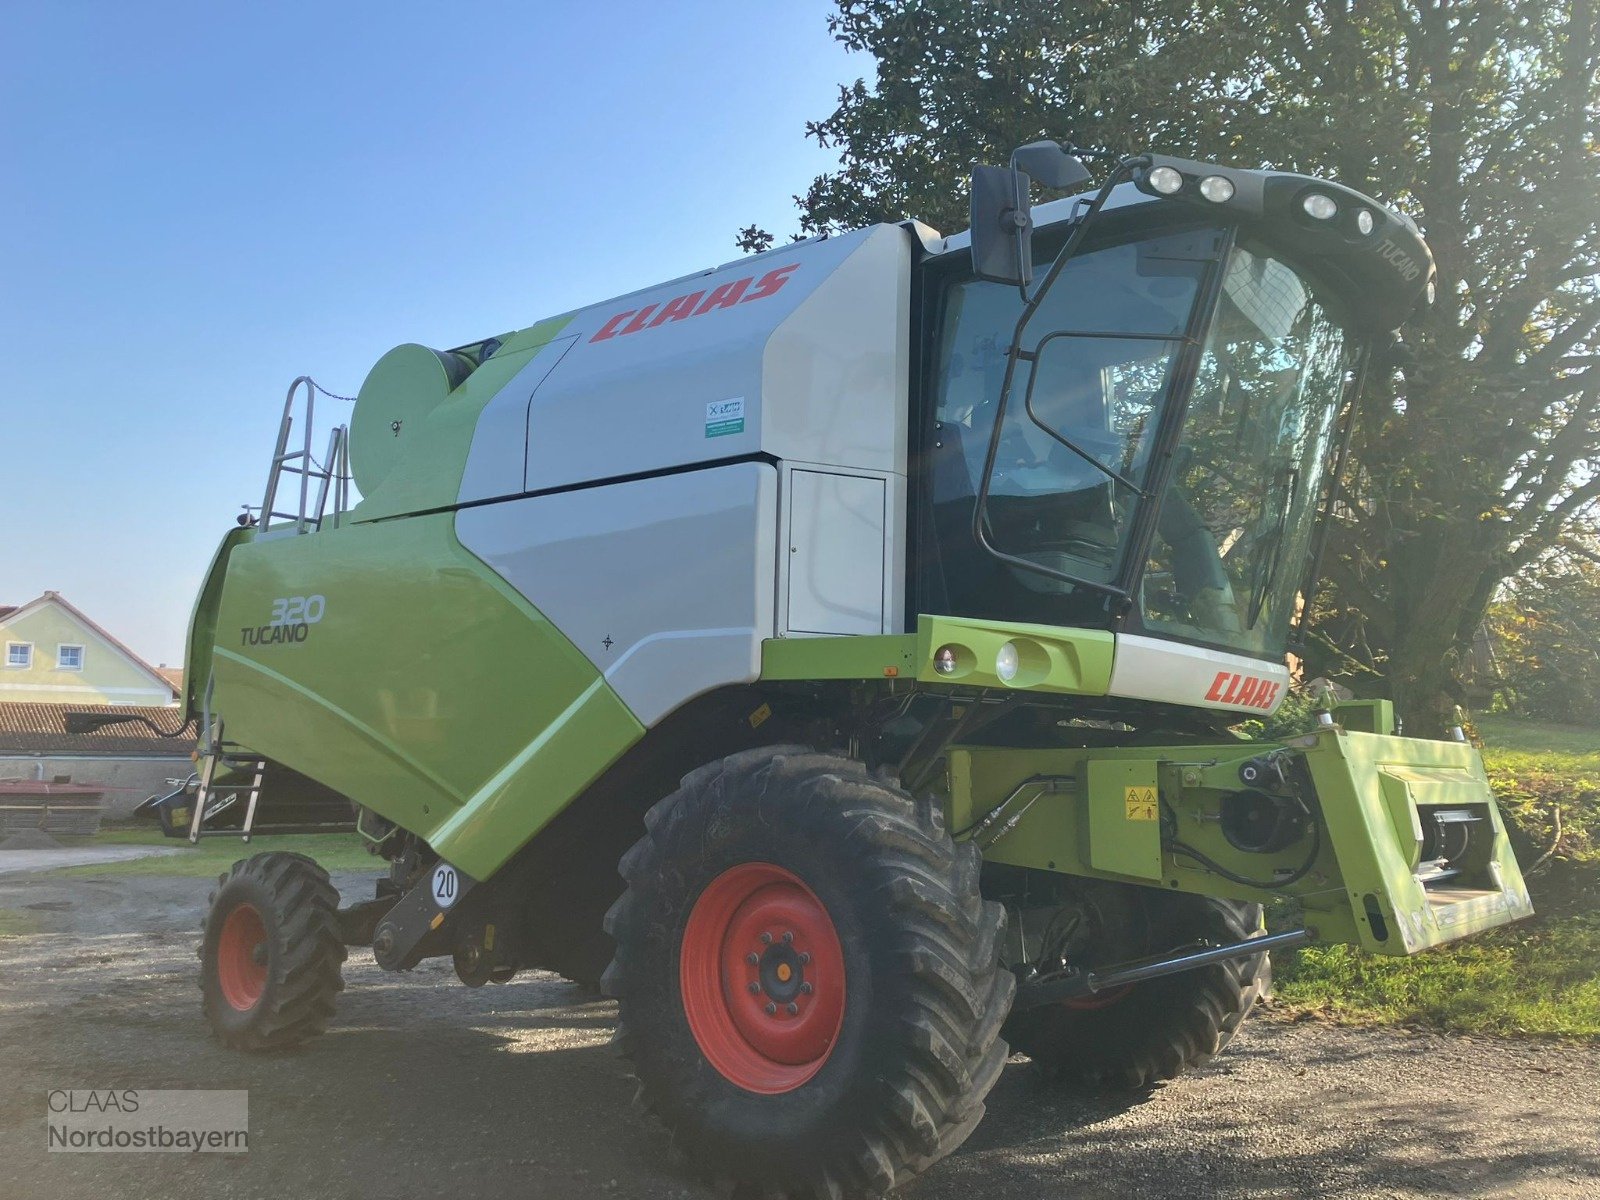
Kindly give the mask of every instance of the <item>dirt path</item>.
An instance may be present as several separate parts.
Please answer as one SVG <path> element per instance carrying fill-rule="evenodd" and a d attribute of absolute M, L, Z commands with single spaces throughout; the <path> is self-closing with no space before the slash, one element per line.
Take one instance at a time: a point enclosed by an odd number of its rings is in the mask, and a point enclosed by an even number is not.
<path fill-rule="evenodd" d="M 549 976 L 524 976 L 511 986 L 466 990 L 439 961 L 402 977 L 378 972 L 367 953 L 353 953 L 336 1027 L 314 1047 L 286 1057 L 246 1057 L 219 1049 L 199 1026 L 193 942 L 207 880 L 150 876 L 71 880 L 47 875 L 0 878 L 0 909 L 23 913 L 37 933 L 0 938 L 0 1196 L 8 1200 L 407 1197 L 705 1198 L 712 1195 L 668 1163 L 660 1135 L 628 1107 L 633 1085 L 607 1047 L 613 1008 Z M 1352 1030 L 1264 1017 L 1255 1021 L 1217 1067 L 1134 1102 L 1088 1099 L 1050 1089 L 1019 1059 L 993 1092 L 986 1121 L 965 1148 L 903 1193 L 918 1200 L 1254 1197 L 1600 1197 L 1600 1049 Z M 251 1136 L 249 1155 L 49 1154 L 44 1149 L 44 1096 L 54 1087 L 249 1088 Z"/>

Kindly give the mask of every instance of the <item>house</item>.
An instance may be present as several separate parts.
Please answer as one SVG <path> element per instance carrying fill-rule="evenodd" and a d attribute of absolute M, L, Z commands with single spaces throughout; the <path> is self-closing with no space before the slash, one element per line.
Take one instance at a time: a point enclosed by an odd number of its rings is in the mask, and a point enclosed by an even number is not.
<path fill-rule="evenodd" d="M 82 705 L 0 701 L 0 793 L 53 788 L 90 789 L 100 797 L 99 806 L 107 818 L 121 819 L 149 795 L 168 791 L 166 779 L 185 778 L 195 770 L 191 755 L 195 745 L 194 727 L 184 724 L 181 711 L 170 706 Z M 68 714 L 124 718 L 76 732 L 67 724 Z M 8 803 L 0 796 L 0 809 Z"/>
<path fill-rule="evenodd" d="M 168 706 L 177 702 L 180 693 L 173 683 L 56 592 L 47 590 L 42 596 L 21 605 L 0 607 L 0 701 L 35 704 Z"/>

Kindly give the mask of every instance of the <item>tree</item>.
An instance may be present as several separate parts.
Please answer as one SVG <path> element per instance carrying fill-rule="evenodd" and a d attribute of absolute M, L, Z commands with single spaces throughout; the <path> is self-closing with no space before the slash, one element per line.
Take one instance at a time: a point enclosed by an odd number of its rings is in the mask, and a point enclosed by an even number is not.
<path fill-rule="evenodd" d="M 1559 547 L 1508 586 L 1504 595 L 1491 606 L 1489 624 L 1494 641 L 1498 681 L 1512 710 L 1533 717 L 1561 722 L 1600 725 L 1600 552 L 1574 539 Z"/>
<path fill-rule="evenodd" d="M 965 227 L 965 177 L 973 162 L 1004 162 L 1010 148 L 1039 136 L 1326 174 L 1413 214 L 1422 226 L 1437 259 L 1439 302 L 1406 331 L 1408 352 L 1383 358 L 1367 391 L 1328 558 L 1330 587 L 1321 598 L 1322 631 L 1309 652 L 1313 671 L 1343 676 L 1357 691 L 1392 694 L 1416 731 L 1439 729 L 1459 693 L 1452 672 L 1502 580 L 1535 562 L 1575 525 L 1593 520 L 1600 489 L 1600 24 L 1591 1 L 1246 0 L 1242 3 L 973 3 L 968 0 L 839 0 L 829 28 L 841 42 L 876 59 L 876 79 L 843 86 L 835 112 L 807 126 L 807 135 L 840 152 L 841 165 L 796 199 L 806 233 L 915 216 L 950 230 Z"/>

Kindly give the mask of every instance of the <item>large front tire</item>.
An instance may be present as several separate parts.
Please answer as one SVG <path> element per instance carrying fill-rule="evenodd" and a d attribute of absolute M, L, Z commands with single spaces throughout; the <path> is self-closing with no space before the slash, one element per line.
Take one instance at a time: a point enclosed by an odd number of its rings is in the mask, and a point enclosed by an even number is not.
<path fill-rule="evenodd" d="M 979 897 L 979 854 L 950 840 L 938 809 L 844 759 L 793 747 L 740 753 L 696 771 L 646 816 L 647 834 L 622 860 L 627 889 L 606 920 L 618 950 L 603 982 L 620 1003 L 616 1042 L 639 1078 L 641 1101 L 660 1118 L 691 1163 L 707 1176 L 765 1194 L 799 1197 L 882 1194 L 957 1148 L 975 1128 L 1009 1051 L 998 1035 L 1014 992 L 1014 978 L 997 963 L 1004 909 Z"/>
<path fill-rule="evenodd" d="M 325 870 L 307 856 L 284 852 L 266 852 L 234 863 L 211 895 L 200 950 L 203 1011 L 214 1033 L 227 1046 L 250 1051 L 270 1051 L 293 1047 L 323 1032 L 334 1011 L 334 999 L 343 986 L 342 966 L 347 954 L 338 928 L 338 894 Z"/>

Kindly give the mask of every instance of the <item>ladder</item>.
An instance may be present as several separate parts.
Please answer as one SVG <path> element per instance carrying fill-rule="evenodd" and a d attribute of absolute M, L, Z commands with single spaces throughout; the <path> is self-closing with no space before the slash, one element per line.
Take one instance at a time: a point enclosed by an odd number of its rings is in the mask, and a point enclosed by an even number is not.
<path fill-rule="evenodd" d="M 327 518 L 336 529 L 349 507 L 350 479 L 348 426 L 338 425 L 333 428 L 321 463 L 312 454 L 315 394 L 319 389 L 310 376 L 300 376 L 291 383 L 287 394 L 259 521 L 262 530 L 292 528 L 296 534 L 319 531 Z M 303 431 L 298 447 L 291 450 L 297 396 L 303 390 Z M 298 476 L 298 486 L 291 488 L 288 498 L 280 498 L 285 475 Z M 327 512 L 331 493 L 332 513 Z"/>
<path fill-rule="evenodd" d="M 235 836 L 241 834 L 246 844 L 250 841 L 267 762 L 258 759 L 240 760 L 224 755 L 221 740 L 221 723 L 218 719 L 208 731 L 208 746 L 201 763 L 188 837 L 192 845 L 205 836 Z M 252 777 L 247 792 L 245 816 L 240 830 L 208 830 L 203 827 L 208 818 L 219 814 L 239 801 L 237 789 L 219 804 L 211 804 L 214 775 L 219 765 L 226 768 L 241 769 Z"/>

